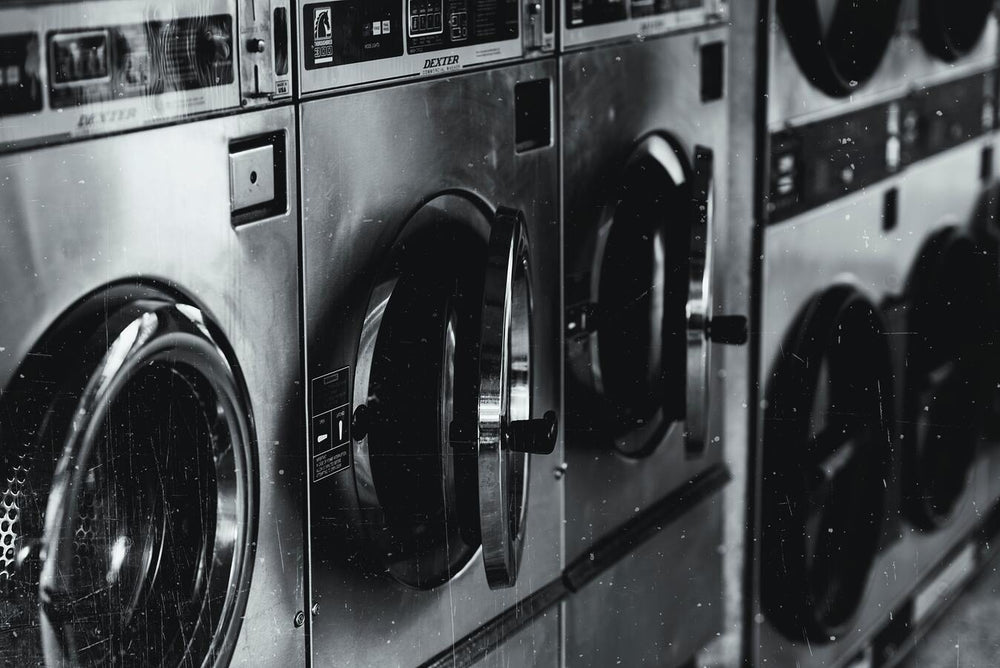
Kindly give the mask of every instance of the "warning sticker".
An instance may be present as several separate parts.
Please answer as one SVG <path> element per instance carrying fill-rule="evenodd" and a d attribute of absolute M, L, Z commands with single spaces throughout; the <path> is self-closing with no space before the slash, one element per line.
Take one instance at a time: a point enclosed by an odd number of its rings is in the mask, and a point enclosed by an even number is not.
<path fill-rule="evenodd" d="M 312 481 L 316 482 L 346 469 L 351 466 L 349 389 L 350 367 L 346 367 L 313 379 L 311 383 L 310 438 L 310 446 L 312 462 Z"/>

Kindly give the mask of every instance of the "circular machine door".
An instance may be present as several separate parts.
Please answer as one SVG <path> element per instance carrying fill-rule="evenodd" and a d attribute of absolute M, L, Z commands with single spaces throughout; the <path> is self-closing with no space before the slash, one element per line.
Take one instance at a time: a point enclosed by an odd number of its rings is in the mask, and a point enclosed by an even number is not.
<path fill-rule="evenodd" d="M 593 391 L 603 409 L 603 422 L 620 454 L 633 457 L 649 454 L 659 443 L 671 423 L 688 418 L 689 443 L 700 445 L 704 440 L 709 346 L 705 330 L 711 303 L 708 281 L 710 270 L 712 151 L 698 146 L 693 170 L 676 144 L 661 134 L 651 134 L 642 139 L 627 161 L 619 190 L 603 215 L 597 243 L 591 289 L 592 332 L 583 342 L 583 349 L 571 355 L 572 372 Z"/>
<path fill-rule="evenodd" d="M 830 96 L 841 97 L 851 94 L 865 84 L 876 71 L 895 32 L 901 0 L 777 0 L 777 13 L 787 40 L 802 72 L 815 86 Z"/>
<path fill-rule="evenodd" d="M 907 351 L 905 420 L 907 431 L 904 466 L 908 515 L 917 526 L 926 530 L 937 528 L 950 520 L 968 485 L 980 430 L 991 391 L 989 377 L 983 370 L 989 363 L 987 349 L 997 321 L 990 306 L 997 282 L 995 262 L 967 234 L 955 227 L 948 227 L 935 234 L 926 244 L 911 272 L 907 290 L 909 346 Z"/>
<path fill-rule="evenodd" d="M 942 0 L 920 0 L 919 9 L 919 30 L 921 39 L 927 51 L 938 58 L 947 62 L 953 62 L 965 56 L 975 48 L 986 29 L 994 4 L 994 0 L 967 0 L 959 4 Z"/>
<path fill-rule="evenodd" d="M 773 625 L 789 637 L 824 644 L 847 629 L 861 601 L 880 538 L 885 500 L 885 482 L 891 478 L 892 371 L 882 316 L 875 306 L 853 287 L 835 285 L 809 303 L 785 340 L 768 386 L 763 432 L 762 517 L 766 518 L 762 538 L 761 583 L 763 609 Z"/>
<path fill-rule="evenodd" d="M 46 664 L 89 666 L 123 664 L 174 666 L 226 660 L 236 640 L 252 568 L 257 506 L 253 430 L 245 388 L 218 332 L 200 310 L 152 289 L 119 287 L 102 292 L 63 318 L 28 357 L 4 394 L 0 416 L 2 501 L 0 505 L 0 583 L 4 595 L 38 602 L 22 612 L 28 627 L 39 625 Z"/>
<path fill-rule="evenodd" d="M 395 579 L 414 588 L 429 589 L 447 582 L 469 562 L 480 547 L 490 587 L 511 586 L 516 578 L 523 544 L 529 452 L 550 453 L 555 446 L 555 413 L 531 420 L 531 281 L 525 225 L 521 212 L 501 208 L 494 213 L 477 200 L 453 193 L 430 200 L 410 219 L 382 271 L 371 296 L 361 339 L 355 391 L 355 415 L 363 417 L 356 448 L 360 502 L 373 520 L 365 522 L 377 557 Z"/>

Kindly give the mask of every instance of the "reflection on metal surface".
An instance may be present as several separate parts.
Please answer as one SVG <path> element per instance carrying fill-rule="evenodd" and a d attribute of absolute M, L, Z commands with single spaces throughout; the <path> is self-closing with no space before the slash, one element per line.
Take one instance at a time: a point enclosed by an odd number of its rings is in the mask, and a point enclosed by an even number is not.
<path fill-rule="evenodd" d="M 406 663 L 424 663 L 561 575 L 561 484 L 550 473 L 563 459 L 556 412 L 560 408 L 559 307 L 558 147 L 546 141 L 518 152 L 515 86 L 533 82 L 548 92 L 557 78 L 551 59 L 302 103 L 301 124 L 315 139 L 304 146 L 303 247 L 307 349 L 306 366 L 311 380 L 348 367 L 352 382 L 348 403 L 353 416 L 350 467 L 311 483 L 311 595 L 320 608 L 311 630 L 314 663 L 398 663 L 399 647 L 407 648 Z M 491 656 L 558 664 L 558 642 L 549 647 L 558 620 L 544 618 L 517 633 Z M 393 534 L 418 549 L 386 555 Z M 529 458 L 551 450 L 551 456 L 527 466 Z M 421 521 L 426 529 L 419 545 L 414 534 Z M 344 633 L 345 628 L 370 628 L 372 633 Z M 413 109 L 427 110 L 413 123 Z"/>
<path fill-rule="evenodd" d="M 296 210 L 294 173 L 283 173 L 289 205 L 266 220 L 234 230 L 227 219 L 231 205 L 226 167 L 230 141 L 278 132 L 290 137 L 285 160 L 296 163 L 292 109 L 271 110 L 8 154 L 0 158 L 0 205 L 7 214 L 8 235 L 0 270 L 3 351 L 0 360 L 2 455 L 0 459 L 0 606 L 6 623 L 0 631 L 0 660 L 18 665 L 55 664 L 250 662 L 304 661 L 304 634 L 293 627 L 294 612 L 302 607 L 301 453 L 298 449 L 297 344 L 296 231 L 287 209 Z M 218 165 L 191 179 L 190 165 Z"/>

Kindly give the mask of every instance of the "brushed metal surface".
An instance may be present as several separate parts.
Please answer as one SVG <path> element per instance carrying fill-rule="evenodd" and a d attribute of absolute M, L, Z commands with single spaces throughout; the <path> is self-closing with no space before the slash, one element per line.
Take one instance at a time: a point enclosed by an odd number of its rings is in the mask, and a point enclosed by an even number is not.
<path fill-rule="evenodd" d="M 968 143 L 912 167 L 897 176 L 855 194 L 765 230 L 759 375 L 763 392 L 788 327 L 809 298 L 837 280 L 853 283 L 878 303 L 890 295 L 900 294 L 921 246 L 931 233 L 948 224 L 966 224 L 980 193 L 980 154 L 983 147 L 993 144 L 993 137 L 985 137 Z M 864 646 L 949 551 L 981 519 L 984 466 L 978 466 L 951 522 L 935 533 L 921 533 L 900 515 L 898 492 L 901 474 L 898 448 L 907 444 L 897 442 L 895 477 L 887 482 L 890 492 L 881 548 L 867 582 L 862 604 L 848 634 L 824 645 L 790 642 L 765 621 L 757 625 L 759 664 L 843 665 Z M 884 233 L 881 221 L 883 195 L 889 188 L 899 188 L 898 227 Z"/>
<path fill-rule="evenodd" d="M 847 98 L 832 98 L 813 86 L 798 68 L 772 3 L 772 23 L 770 27 L 769 80 L 767 119 L 768 126 L 772 131 L 781 129 L 787 123 L 806 122 L 834 111 L 840 113 L 905 94 L 910 90 L 943 80 L 948 80 L 983 70 L 995 65 L 997 57 L 998 33 L 997 18 L 993 16 L 979 43 L 965 58 L 953 63 L 947 63 L 937 59 L 926 52 L 917 32 L 915 4 L 919 0 L 904 0 L 897 31 L 879 68 L 868 82 Z"/>
<path fill-rule="evenodd" d="M 681 144 L 690 161 L 694 144 L 703 144 L 716 151 L 716 201 L 725 201 L 727 185 L 722 170 L 726 164 L 726 101 L 700 103 L 697 61 L 699 43 L 726 39 L 726 30 L 718 29 L 703 33 L 674 36 L 637 44 L 569 55 L 562 58 L 563 163 L 565 264 L 567 276 L 586 277 L 592 272 L 596 232 L 603 203 L 598 198 L 603 182 L 616 179 L 627 157 L 641 136 L 655 130 L 665 131 Z M 629 460 L 571 442 L 575 425 L 567 425 L 567 556 L 571 559 L 581 554 L 594 539 L 611 531 L 633 515 L 636 509 L 650 504 L 719 458 L 719 444 L 714 439 L 722 434 L 716 411 L 710 417 L 708 454 L 704 460 L 684 461 L 681 429 L 674 427 L 654 453 L 641 460 Z M 726 224 L 722 207 L 716 210 L 716 244 L 724 239 Z M 722 260 L 715 265 L 716 280 L 725 272 Z M 643 104 L 635 104 L 641 90 Z"/>
<path fill-rule="evenodd" d="M 703 103 L 700 98 L 699 46 L 705 43 L 728 40 L 728 29 L 716 28 L 698 32 L 652 39 L 645 42 L 567 55 L 561 59 L 562 79 L 564 263 L 569 283 L 589 285 L 604 204 L 599 198 L 607 183 L 614 183 L 640 137 L 652 131 L 663 131 L 679 143 L 690 162 L 696 143 L 715 151 L 715 202 L 726 202 L 728 187 L 727 99 Z M 664 621 L 651 625 L 637 622 L 631 635 L 609 618 L 607 604 L 593 597 L 602 585 L 593 584 L 583 590 L 580 602 L 567 605 L 567 663 L 601 661 L 591 651 L 598 646 L 636 653 L 649 642 L 660 648 L 672 642 L 668 656 L 688 658 L 718 631 L 721 623 L 721 570 L 722 512 L 702 516 L 693 537 L 681 541 L 673 528 L 665 528 L 661 551 L 644 549 L 614 572 L 624 579 L 652 577 L 678 560 L 704 566 L 697 578 L 672 578 L 670 595 L 655 587 L 630 586 L 630 609 Z M 692 460 L 686 459 L 682 424 L 673 424 L 657 448 L 643 459 L 628 459 L 593 443 L 589 425 L 566 424 L 566 559 L 579 557 L 594 542 L 722 457 L 724 430 L 721 401 L 712 401 L 708 417 L 705 456 Z M 724 304 L 728 227 L 725 206 L 716 206 L 714 244 L 718 253 L 713 269 L 717 305 Z M 674 614 L 675 598 L 697 597 L 711 604 L 720 615 Z M 714 398 L 723 396 L 722 356 L 714 356 L 709 391 Z M 581 295 L 565 294 L 566 304 L 581 300 Z M 568 388 L 566 402 L 574 400 Z"/>
<path fill-rule="evenodd" d="M 719 595 L 722 554 L 720 548 L 720 531 L 711 529 L 722 525 L 723 497 L 715 496 L 704 501 L 675 523 L 666 527 L 652 539 L 564 602 L 566 621 L 565 666 L 683 666 L 722 625 L 723 603 Z"/>
<path fill-rule="evenodd" d="M 556 606 L 543 614 L 529 626 L 510 637 L 475 664 L 475 668 L 507 668 L 545 666 L 559 666 L 563 649 L 561 611 L 560 606 Z"/>
<path fill-rule="evenodd" d="M 234 230 L 230 224 L 228 160 L 229 141 L 268 132 L 286 131 L 288 164 L 295 165 L 294 111 L 283 108 L 0 156 L 0 290 L 0 386 L 6 386 L 21 360 L 42 334 L 75 301 L 110 282 L 137 279 L 161 282 L 187 295 L 219 325 L 239 361 L 248 386 L 257 433 L 260 498 L 256 556 L 247 607 L 233 664 L 288 665 L 305 662 L 305 634 L 293 624 L 296 612 L 303 609 L 304 552 L 301 473 L 302 469 L 297 268 L 296 188 L 293 168 L 287 171 L 288 209 L 284 214 Z M 192 165 L 205 166 L 193 176 Z"/>
<path fill-rule="evenodd" d="M 311 378 L 355 362 L 368 299 L 382 261 L 413 211 L 436 194 L 456 189 L 477 195 L 494 207 L 501 205 L 521 209 L 526 216 L 533 280 L 534 361 L 533 414 L 560 408 L 560 355 L 558 175 L 556 145 L 516 154 L 514 134 L 514 84 L 548 77 L 555 93 L 556 61 L 542 61 L 304 103 L 301 109 L 302 151 L 303 255 L 307 377 Z M 532 457 L 525 543 L 520 576 L 513 588 L 490 591 L 479 555 L 448 583 L 426 592 L 409 588 L 382 574 L 369 572 L 343 558 L 353 549 L 337 541 L 311 543 L 312 600 L 320 606 L 312 628 L 313 661 L 318 665 L 412 665 L 428 659 L 560 574 L 563 561 L 561 548 L 562 490 L 552 471 L 561 461 L 561 439 L 553 456 Z M 347 470 L 314 484 L 310 489 L 311 526 L 344 531 L 357 509 L 358 487 Z"/>

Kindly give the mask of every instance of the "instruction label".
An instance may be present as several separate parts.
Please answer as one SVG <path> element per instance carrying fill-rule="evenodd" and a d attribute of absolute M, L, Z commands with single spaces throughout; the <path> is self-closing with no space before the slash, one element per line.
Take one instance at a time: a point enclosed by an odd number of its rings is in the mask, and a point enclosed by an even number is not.
<path fill-rule="evenodd" d="M 350 367 L 345 367 L 339 370 L 311 379 L 310 446 L 312 464 L 312 481 L 316 482 L 349 468 L 351 464 L 349 386 Z"/>

